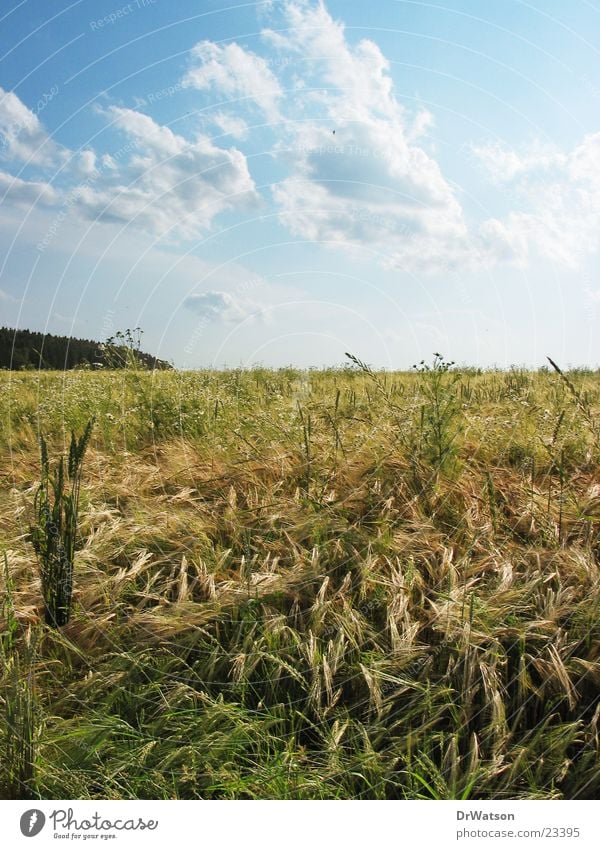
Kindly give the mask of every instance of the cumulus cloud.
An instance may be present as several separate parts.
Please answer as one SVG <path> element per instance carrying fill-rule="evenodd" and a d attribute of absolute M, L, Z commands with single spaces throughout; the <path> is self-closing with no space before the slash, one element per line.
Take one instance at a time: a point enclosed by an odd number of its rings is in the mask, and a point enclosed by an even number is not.
<path fill-rule="evenodd" d="M 389 119 L 401 116 L 404 111 L 393 94 L 393 84 L 389 72 L 389 63 L 377 45 L 371 39 L 362 39 L 354 48 L 346 41 L 344 24 L 334 20 L 323 3 L 308 3 L 295 1 L 283 3 L 283 31 L 264 29 L 262 35 L 264 40 L 276 48 L 287 53 L 294 53 L 301 57 L 304 78 L 312 77 L 331 86 L 333 92 L 317 91 L 311 96 L 316 100 L 322 99 L 333 117 L 364 119 L 376 114 Z"/>
<path fill-rule="evenodd" d="M 0 200 L 3 204 L 28 205 L 36 204 L 42 206 L 52 206 L 59 200 L 59 193 L 47 183 L 42 181 L 27 181 L 12 175 L 6 172 L 0 171 Z"/>
<path fill-rule="evenodd" d="M 270 120 L 275 121 L 278 117 L 278 102 L 282 93 L 279 82 L 264 59 L 234 42 L 223 46 L 205 40 L 195 45 L 191 51 L 190 66 L 183 80 L 183 85 L 200 90 L 213 90 L 220 96 L 231 99 L 239 98 L 255 104 Z"/>
<path fill-rule="evenodd" d="M 260 34 L 271 55 L 270 61 L 234 42 L 223 45 L 201 40 L 191 51 L 188 69 L 180 85 L 214 99 L 214 110 L 202 112 L 207 122 L 226 136 L 224 141 L 205 133 L 185 136 L 138 110 L 113 105 L 101 113 L 126 141 L 111 154 L 88 148 L 76 153 L 55 144 L 39 119 L 14 93 L 0 89 L 0 158 L 9 163 L 31 162 L 39 168 L 35 179 L 23 179 L 0 170 L 0 197 L 6 204 L 56 206 L 81 219 L 130 225 L 157 236 L 191 240 L 207 232 L 222 212 L 255 210 L 262 201 L 242 148 L 258 110 L 272 125 L 275 140 L 270 147 L 280 177 L 270 192 L 281 222 L 296 236 L 378 256 L 384 265 L 424 273 L 483 268 L 506 262 L 525 266 L 535 254 L 572 267 L 600 247 L 600 133 L 587 135 L 570 152 L 537 140 L 516 151 L 496 142 L 473 145 L 472 152 L 488 179 L 499 187 L 508 186 L 517 199 L 507 214 L 479 222 L 467 218 L 458 189 L 443 172 L 427 134 L 435 121 L 427 109 L 406 110 L 395 93 L 389 62 L 372 39 L 352 41 L 320 0 L 285 0 L 270 7 L 271 25 Z M 261 312 L 258 306 L 226 292 L 211 292 L 192 297 L 188 305 L 199 313 L 226 321 Z M 60 175 L 50 182 L 49 174 L 60 162 Z"/>
<path fill-rule="evenodd" d="M 120 107 L 112 107 L 107 111 L 113 123 L 128 138 L 131 156 L 117 167 L 106 168 L 101 180 L 83 186 L 80 196 L 79 206 L 91 219 L 134 224 L 158 235 L 169 233 L 175 236 L 191 238 L 206 230 L 216 215 L 230 208 L 250 208 L 258 202 L 258 195 L 244 155 L 235 148 L 222 149 L 202 135 L 191 141 L 175 133 L 168 127 L 160 125 L 148 116 L 137 111 Z"/>
<path fill-rule="evenodd" d="M 0 86 L 0 154 L 2 158 L 42 165 L 51 165 L 60 159 L 64 159 L 68 153 L 59 147 L 49 136 L 36 114 L 26 106 L 14 92 L 6 91 Z"/>
<path fill-rule="evenodd" d="M 382 122 L 375 120 L 361 125 L 338 125 L 337 142 L 321 128 L 304 127 L 298 131 L 294 160 L 294 175 L 283 180 L 273 188 L 274 198 L 280 209 L 282 220 L 294 234 L 310 239 L 321 239 L 344 243 L 350 246 L 364 246 L 382 253 L 388 263 L 426 269 L 447 261 L 457 248 L 467 251 L 468 233 L 460 205 L 436 162 L 423 151 L 407 143 L 400 130 L 391 138 Z"/>
<path fill-rule="evenodd" d="M 508 183 L 522 176 L 535 174 L 542 176 L 553 169 L 564 167 L 567 157 L 557 146 L 535 140 L 519 151 L 513 150 L 498 142 L 491 142 L 479 145 L 475 144 L 471 145 L 472 154 L 481 164 L 492 181 L 497 184 Z"/>
<path fill-rule="evenodd" d="M 15 94 L 0 89 L 0 159 L 37 165 L 41 170 L 51 168 L 55 186 L 41 179 L 27 180 L 0 171 L 0 197 L 5 204 L 64 207 L 65 214 L 78 214 L 90 220 L 129 224 L 156 235 L 168 234 L 174 239 L 195 237 L 207 230 L 216 216 L 229 209 L 251 209 L 260 200 L 243 153 L 234 147 L 219 146 L 203 134 L 188 140 L 140 111 L 113 106 L 101 113 L 126 137 L 126 143 L 114 155 L 100 154 L 89 147 L 77 153 L 54 144 L 38 117 Z M 222 126 L 232 137 L 243 135 L 245 122 L 223 117 Z"/>
<path fill-rule="evenodd" d="M 278 50 L 299 54 L 307 60 L 302 66 L 310 89 L 303 102 L 311 110 L 307 120 L 286 123 L 287 139 L 278 146 L 279 156 L 293 172 L 274 187 L 273 195 L 285 224 L 297 236 L 341 243 L 350 247 L 367 247 L 383 255 L 386 264 L 425 271 L 434 270 L 465 260 L 474 252 L 460 203 L 435 159 L 418 142 L 432 122 L 432 116 L 426 110 L 410 117 L 395 96 L 388 61 L 374 42 L 365 38 L 353 46 L 347 40 L 343 24 L 334 20 L 323 4 L 291 2 L 284 5 L 285 31 L 265 30 L 262 37 Z"/>
<path fill-rule="evenodd" d="M 76 159 L 74 167 L 79 175 L 83 177 L 89 177 L 96 174 L 98 170 L 96 153 L 93 150 L 88 149 L 81 151 L 81 152 Z"/>
<path fill-rule="evenodd" d="M 491 242 L 497 246 L 501 242 L 511 246 L 519 262 L 525 263 L 533 253 L 570 267 L 577 267 L 586 255 L 596 252 L 600 246 L 600 133 L 586 135 L 570 152 L 552 151 L 539 145 L 535 148 L 543 153 L 536 157 L 530 146 L 523 151 L 515 151 L 502 147 L 495 148 L 499 153 L 496 161 L 502 164 L 500 168 L 494 166 L 497 173 L 503 173 L 505 180 L 510 179 L 521 209 L 509 213 L 503 221 L 493 220 L 486 223 L 483 229 L 492 235 Z M 490 166 L 490 147 L 479 148 L 479 154 L 486 166 Z"/>
<path fill-rule="evenodd" d="M 211 291 L 190 295 L 185 302 L 187 307 L 203 319 L 229 323 L 238 324 L 248 319 L 259 318 L 266 318 L 267 308 L 250 300 L 224 291 Z"/>
<path fill-rule="evenodd" d="M 220 112 L 212 116 L 211 120 L 213 124 L 225 133 L 237 139 L 245 139 L 248 133 L 248 126 L 245 120 L 239 117 Z"/>
<path fill-rule="evenodd" d="M 350 44 L 343 24 L 332 17 L 323 3 L 309 0 L 286 0 L 278 9 L 283 16 L 277 28 L 263 30 L 264 41 L 284 54 L 302 57 L 302 89 L 286 115 L 285 138 L 276 151 L 291 173 L 272 188 L 282 221 L 295 235 L 378 252 L 385 265 L 422 272 L 443 272 L 456 269 L 469 270 L 508 263 L 526 266 L 534 253 L 572 267 L 586 254 L 600 247 L 600 134 L 587 136 L 569 154 L 549 143 L 535 140 L 518 152 L 496 143 L 473 146 L 473 153 L 491 181 L 499 186 L 510 183 L 519 204 L 503 218 L 492 218 L 479 223 L 467 221 L 457 190 L 445 176 L 425 140 L 434 118 L 424 109 L 411 116 L 395 96 L 389 63 L 377 45 L 368 38 Z"/>

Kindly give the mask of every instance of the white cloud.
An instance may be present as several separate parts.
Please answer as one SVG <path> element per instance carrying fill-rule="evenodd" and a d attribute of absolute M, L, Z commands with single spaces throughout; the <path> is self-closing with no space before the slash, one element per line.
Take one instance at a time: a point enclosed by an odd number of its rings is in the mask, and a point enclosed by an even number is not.
<path fill-rule="evenodd" d="M 4 204 L 29 205 L 36 204 L 43 206 L 50 206 L 55 204 L 60 197 L 58 192 L 46 182 L 40 181 L 27 181 L 12 175 L 6 172 L 0 171 L 0 201 Z"/>
<path fill-rule="evenodd" d="M 131 156 L 116 167 L 114 160 L 105 169 L 101 179 L 81 188 L 79 205 L 90 219 L 130 223 L 159 235 L 170 233 L 174 236 L 191 238 L 206 230 L 216 215 L 228 209 L 250 208 L 258 202 L 258 195 L 244 155 L 235 148 L 224 149 L 217 146 L 204 135 L 191 141 L 158 124 L 150 117 L 134 110 L 112 106 L 108 111 L 114 123 L 130 140 Z"/>
<path fill-rule="evenodd" d="M 75 166 L 78 173 L 83 177 L 89 177 L 95 174 L 97 170 L 97 160 L 96 153 L 90 149 L 82 150 L 76 159 Z"/>
<path fill-rule="evenodd" d="M 266 318 L 267 308 L 248 299 L 222 291 L 209 291 L 209 292 L 190 295 L 185 302 L 187 307 L 203 319 L 238 324 L 250 318 Z"/>
<path fill-rule="evenodd" d="M 0 159 L 28 162 L 46 169 L 61 167 L 54 187 L 42 179 L 28 181 L 0 170 L 0 196 L 5 205 L 31 205 L 60 207 L 63 215 L 72 214 L 93 220 L 131 225 L 155 235 L 169 234 L 171 238 L 191 238 L 205 232 L 217 214 L 230 209 L 250 209 L 258 203 L 258 195 L 244 155 L 234 147 L 221 148 L 204 134 L 189 140 L 138 111 L 114 106 L 101 113 L 127 138 L 127 143 L 114 154 L 99 154 L 90 147 L 76 153 L 53 143 L 36 115 L 13 93 L 0 89 Z M 233 136 L 243 134 L 245 124 L 234 117 L 229 120 L 227 131 Z"/>
<path fill-rule="evenodd" d="M 265 29 L 262 36 L 277 49 L 302 55 L 306 83 L 313 89 L 301 98 L 309 119 L 296 122 L 297 105 L 286 124 L 287 140 L 278 146 L 279 158 L 291 167 L 292 174 L 274 187 L 273 196 L 280 209 L 282 221 L 296 235 L 309 239 L 331 240 L 352 247 L 366 247 L 384 255 L 386 264 L 425 271 L 437 270 L 471 258 L 473 250 L 460 204 L 434 157 L 416 143 L 432 123 L 432 116 L 424 111 L 410 117 L 395 96 L 388 62 L 374 42 L 365 38 L 353 46 L 347 41 L 343 24 L 333 20 L 323 4 L 285 3 L 285 33 Z"/>
<path fill-rule="evenodd" d="M 512 182 L 515 178 L 533 174 L 540 176 L 555 168 L 564 167 L 567 158 L 561 150 L 553 145 L 535 140 L 518 152 L 509 148 L 498 142 L 493 142 L 481 145 L 471 145 L 472 154 L 483 166 L 488 175 L 494 183 L 500 184 Z"/>
<path fill-rule="evenodd" d="M 435 119 L 431 112 L 425 109 L 421 109 L 417 114 L 408 130 L 407 135 L 410 142 L 414 142 L 427 135 L 427 134 L 435 125 Z"/>
<path fill-rule="evenodd" d="M 586 135 L 570 152 L 552 151 L 538 144 L 539 157 L 534 154 L 531 147 L 522 152 L 499 148 L 496 172 L 511 180 L 521 208 L 508 214 L 504 221 L 491 220 L 483 226 L 488 234 L 493 234 L 491 241 L 497 246 L 501 241 L 514 247 L 519 261 L 525 264 L 533 253 L 571 268 L 577 267 L 586 255 L 596 252 L 600 246 L 600 133 Z M 481 148 L 483 163 L 490 164 L 490 148 Z"/>
<path fill-rule="evenodd" d="M 37 115 L 28 108 L 14 92 L 6 91 L 0 86 L 0 154 L 3 158 L 43 165 L 50 165 L 61 159 L 64 160 L 68 152 L 60 148 L 48 135 Z"/>
<path fill-rule="evenodd" d="M 491 218 L 479 224 L 467 221 L 456 188 L 446 179 L 425 138 L 434 118 L 425 109 L 411 116 L 395 96 L 389 64 L 377 45 L 367 38 L 351 44 L 342 23 L 333 19 L 322 2 L 288 0 L 277 9 L 284 15 L 277 28 L 262 31 L 266 42 L 286 55 L 299 55 L 303 87 L 286 109 L 285 138 L 275 149 L 291 173 L 273 188 L 273 197 L 290 232 L 303 238 L 335 242 L 346 249 L 365 248 L 380 254 L 385 265 L 421 272 L 446 272 L 453 269 L 470 270 L 507 263 L 525 266 L 536 254 L 568 266 L 576 266 L 584 255 L 600 247 L 600 134 L 587 136 L 570 154 L 547 142 L 533 141 L 518 153 L 496 143 L 472 147 L 473 153 L 493 182 L 499 185 L 510 183 L 519 204 L 503 218 Z"/>
<path fill-rule="evenodd" d="M 136 110 L 114 106 L 107 109 L 107 114 L 112 120 L 115 126 L 123 131 L 141 147 L 160 156 L 169 157 L 181 152 L 186 144 L 185 140 L 173 133 L 169 127 L 159 125 L 149 116 Z"/>
<path fill-rule="evenodd" d="M 244 99 L 257 105 L 272 122 L 278 119 L 278 102 L 282 93 L 279 82 L 263 58 L 243 48 L 235 42 L 222 46 L 210 41 L 201 41 L 191 50 L 191 64 L 183 80 L 184 86 L 202 90 L 213 90 L 220 97 Z"/>
<path fill-rule="evenodd" d="M 212 116 L 211 120 L 214 125 L 221 129 L 223 133 L 230 135 L 234 138 L 239 139 L 244 139 L 248 133 L 248 126 L 245 120 L 239 117 L 220 112 Z"/>
<path fill-rule="evenodd" d="M 299 238 L 333 243 L 345 250 L 371 251 L 385 266 L 436 273 L 514 263 L 526 266 L 536 255 L 573 267 L 600 247 L 600 133 L 588 135 L 568 152 L 546 142 L 533 141 L 517 151 L 495 142 L 471 146 L 488 177 L 499 187 L 509 186 L 516 199 L 508 213 L 478 223 L 467 220 L 458 190 L 443 173 L 428 135 L 434 118 L 426 109 L 406 110 L 396 96 L 388 60 L 371 39 L 352 40 L 319 0 L 287 0 L 269 9 L 276 22 L 261 35 L 270 50 L 281 51 L 269 61 L 235 43 L 221 45 L 203 40 L 193 48 L 183 86 L 237 102 L 204 117 L 229 138 L 220 144 L 206 133 L 185 137 L 140 111 L 112 105 L 102 113 L 126 141 L 113 155 L 88 148 L 76 153 L 55 144 L 38 118 L 14 93 L 0 89 L 0 159 L 37 164 L 36 179 L 23 179 L 0 170 L 0 196 L 6 207 L 32 205 L 61 209 L 61 218 L 129 224 L 149 235 L 189 240 L 207 232 L 221 212 L 254 210 L 262 202 L 243 152 L 234 146 L 234 139 L 247 139 L 250 130 L 244 106 L 257 106 L 273 125 L 278 138 L 270 150 L 284 176 L 273 186 L 272 197 L 283 224 Z M 215 309 L 222 318 L 252 311 L 257 306 L 222 292 L 211 292 L 189 301 L 197 311 Z M 59 165 L 64 166 L 50 185 L 49 174 Z"/>
<path fill-rule="evenodd" d="M 455 245 L 466 240 L 468 235 L 459 204 L 435 161 L 419 148 L 407 143 L 399 125 L 395 135 L 390 133 L 390 125 L 379 119 L 369 119 L 358 125 L 338 123 L 335 137 L 324 128 L 304 125 L 295 132 L 294 148 L 284 156 L 293 159 L 294 175 L 274 187 L 274 196 L 282 212 L 282 218 L 291 231 L 306 238 L 341 241 L 356 246 L 362 245 L 383 252 L 392 263 L 424 266 L 439 263 L 440 256 L 450 250 L 450 240 Z"/>
<path fill-rule="evenodd" d="M 308 3 L 295 1 L 283 3 L 284 25 L 283 32 L 265 29 L 262 34 L 264 39 L 279 50 L 298 54 L 301 58 L 304 76 L 312 76 L 332 87 L 333 93 L 316 93 L 316 97 L 324 100 L 332 117 L 344 120 L 354 119 L 359 120 L 379 114 L 387 119 L 397 118 L 405 112 L 393 95 L 393 84 L 389 72 L 389 63 L 375 43 L 368 39 L 362 39 L 354 48 L 346 41 L 344 23 L 334 21 L 322 2 Z"/>

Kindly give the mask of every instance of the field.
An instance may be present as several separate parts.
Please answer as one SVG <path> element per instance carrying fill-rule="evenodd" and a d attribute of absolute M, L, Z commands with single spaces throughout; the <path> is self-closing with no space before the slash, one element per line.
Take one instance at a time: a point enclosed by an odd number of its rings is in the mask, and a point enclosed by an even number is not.
<path fill-rule="evenodd" d="M 600 382 L 598 372 L 454 371 L 439 358 L 408 373 L 374 373 L 358 361 L 344 370 L 136 371 L 0 372 L 0 556 L 7 564 L 3 571 L 0 795 L 6 798 L 354 798 L 367 799 L 594 798 L 600 791 Z M 29 535 L 40 472 L 39 434 L 45 434 L 53 460 L 67 447 L 71 429 L 80 435 L 91 415 L 97 418 L 84 464 L 71 620 L 62 629 L 44 626 L 39 568 Z"/>

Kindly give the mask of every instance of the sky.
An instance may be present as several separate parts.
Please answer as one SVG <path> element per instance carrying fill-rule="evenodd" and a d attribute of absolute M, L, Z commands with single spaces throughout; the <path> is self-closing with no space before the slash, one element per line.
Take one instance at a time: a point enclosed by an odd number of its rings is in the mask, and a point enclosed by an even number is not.
<path fill-rule="evenodd" d="M 183 368 L 340 365 L 347 350 L 378 368 L 406 368 L 438 351 L 455 362 L 484 367 L 541 366 L 547 354 L 564 366 L 600 364 L 596 332 L 600 310 L 600 2 L 596 0 L 449 0 L 440 4 L 399 0 L 280 0 L 237 4 L 227 0 L 72 0 L 5 0 L 0 7 L 0 324 L 100 340 L 140 325 L 144 349 Z"/>

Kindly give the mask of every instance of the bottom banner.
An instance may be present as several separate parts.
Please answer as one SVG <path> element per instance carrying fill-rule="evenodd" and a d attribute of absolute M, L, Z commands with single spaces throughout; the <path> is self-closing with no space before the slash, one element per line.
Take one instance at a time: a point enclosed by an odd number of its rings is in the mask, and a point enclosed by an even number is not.
<path fill-rule="evenodd" d="M 488 802 L 416 801 L 252 801 L 8 801 L 0 802 L 0 829 L 3 847 L 63 845 L 67 842 L 109 844 L 119 848 L 176 844 L 178 849 L 219 844 L 265 849 L 303 849 L 333 845 L 350 849 L 369 846 L 385 841 L 385 847 L 508 846 L 515 848 L 543 846 L 588 848 L 598 846 L 597 822 L 600 804 L 593 801 L 510 801 Z"/>

